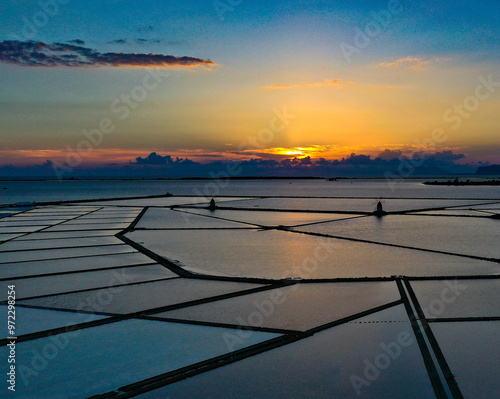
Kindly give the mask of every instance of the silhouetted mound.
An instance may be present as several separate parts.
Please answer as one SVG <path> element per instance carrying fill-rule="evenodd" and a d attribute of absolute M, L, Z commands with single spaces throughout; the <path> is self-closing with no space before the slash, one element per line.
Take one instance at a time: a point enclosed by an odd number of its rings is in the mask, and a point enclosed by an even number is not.
<path fill-rule="evenodd" d="M 500 165 L 489 165 L 491 166 L 487 166 L 479 167 L 476 172 L 476 175 L 496 175 L 500 176 Z"/>

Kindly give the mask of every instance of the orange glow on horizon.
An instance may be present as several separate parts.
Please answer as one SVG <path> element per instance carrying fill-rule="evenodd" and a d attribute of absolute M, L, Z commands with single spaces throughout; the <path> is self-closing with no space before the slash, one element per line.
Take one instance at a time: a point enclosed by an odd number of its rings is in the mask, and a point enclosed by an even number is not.
<path fill-rule="evenodd" d="M 374 145 L 354 146 L 315 145 L 292 147 L 276 147 L 256 150 L 230 151 L 220 151 L 204 149 L 165 149 L 145 148 L 137 149 L 97 148 L 86 154 L 80 154 L 82 161 L 81 165 L 85 167 L 108 166 L 123 166 L 131 163 L 138 157 L 146 158 L 150 154 L 154 152 L 162 156 L 171 156 L 174 161 L 177 157 L 191 160 L 202 164 L 217 161 L 234 161 L 239 162 L 254 159 L 269 159 L 280 160 L 297 158 L 301 159 L 309 157 L 313 160 L 323 158 L 329 160 L 339 160 L 343 158 L 347 158 L 353 154 L 370 156 L 374 158 L 378 157 L 384 150 L 399 151 L 404 155 L 409 155 L 415 152 L 426 151 L 422 146 L 397 144 L 383 144 L 379 146 Z M 67 160 L 68 152 L 64 149 L 41 149 L 39 150 L 0 150 L 0 157 L 3 165 L 24 166 L 44 164 L 48 160 L 65 164 Z M 458 153 L 467 153 L 467 147 L 445 147 L 430 152 L 449 150 Z"/>

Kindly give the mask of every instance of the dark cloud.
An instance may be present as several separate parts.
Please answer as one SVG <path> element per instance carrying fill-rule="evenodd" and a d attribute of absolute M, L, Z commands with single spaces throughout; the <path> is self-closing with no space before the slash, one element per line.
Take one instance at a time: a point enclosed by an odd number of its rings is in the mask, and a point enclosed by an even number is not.
<path fill-rule="evenodd" d="M 166 41 L 159 39 L 154 39 L 138 38 L 136 39 L 118 39 L 111 41 L 108 42 L 108 44 L 117 44 L 121 45 L 134 44 L 140 44 L 138 45 L 147 44 L 159 44 L 161 43 L 169 45 L 179 45 L 183 43 L 184 42 L 178 41 Z"/>
<path fill-rule="evenodd" d="M 137 28 L 137 32 L 154 32 L 155 30 L 155 28 L 153 26 L 149 25 L 150 26 L 142 27 Z"/>
<path fill-rule="evenodd" d="M 82 46 L 86 44 L 85 43 L 84 41 L 79 39 L 74 39 L 76 40 L 71 40 L 67 42 L 70 43 L 74 43 L 74 44 Z"/>
<path fill-rule="evenodd" d="M 169 155 L 162 156 L 154 152 L 145 157 L 146 158 L 141 157 L 137 157 L 135 160 L 130 162 L 131 164 L 144 165 L 172 165 L 181 163 L 186 164 L 194 164 L 195 162 L 190 160 L 186 158 L 178 158 L 177 156 L 175 160 Z"/>
<path fill-rule="evenodd" d="M 436 160 L 441 161 L 447 162 L 459 160 L 465 158 L 465 154 L 455 154 L 451 151 L 443 151 L 441 152 L 436 152 L 433 156 Z"/>
<path fill-rule="evenodd" d="M 376 161 L 375 159 L 375 161 L 371 159 L 371 156 L 367 155 L 357 155 L 353 153 L 348 157 L 344 158 L 339 162 L 341 163 L 359 165 L 368 165 Z"/>
<path fill-rule="evenodd" d="M 115 39 L 117 40 L 109 41 L 108 44 L 127 44 L 127 40 L 125 39 Z"/>
<path fill-rule="evenodd" d="M 141 44 L 152 43 L 157 44 L 161 42 L 159 39 L 151 39 L 139 38 L 134 40 L 136 41 L 134 42 Z"/>
<path fill-rule="evenodd" d="M 119 53 L 113 52 L 101 53 L 86 47 L 70 44 L 58 43 L 48 44 L 43 42 L 25 41 L 27 42 L 13 41 L 4 41 L 0 43 L 0 62 L 14 64 L 24 66 L 55 67 L 59 66 L 70 67 L 170 67 L 182 66 L 184 67 L 207 66 L 212 66 L 217 65 L 210 60 L 206 60 L 198 58 L 185 56 L 180 57 L 171 55 L 155 54 L 127 53 Z"/>
<path fill-rule="evenodd" d="M 161 155 L 155 152 L 143 157 L 139 156 L 127 164 L 110 163 L 97 167 L 80 167 L 63 174 L 63 177 L 168 177 L 172 178 L 187 177 L 208 177 L 221 172 L 227 172 L 229 163 L 231 163 L 231 170 L 238 170 L 237 176 L 287 176 L 352 177 L 385 177 L 388 172 L 391 176 L 412 177 L 423 176 L 427 177 L 446 176 L 454 176 L 464 173 L 474 173 L 477 169 L 477 165 L 457 165 L 454 160 L 463 159 L 463 154 L 455 154 L 449 150 L 426 155 L 422 162 L 412 162 L 413 158 L 403 156 L 389 160 L 385 160 L 379 157 L 372 158 L 368 155 L 354 154 L 338 160 L 318 159 L 312 159 L 308 157 L 278 160 L 272 159 L 252 159 L 238 162 L 215 160 L 205 163 L 196 162 L 186 158 L 173 157 L 169 155 Z M 54 167 L 58 167 L 56 162 L 48 161 L 42 164 L 22 167 L 7 165 L 0 166 L 0 176 L 11 177 L 18 176 L 43 177 L 55 177 Z"/>
<path fill-rule="evenodd" d="M 298 157 L 279 160 L 275 159 L 253 159 L 237 162 L 242 169 L 242 175 L 251 176 L 301 176 L 305 175 L 322 176 L 336 175 L 341 176 L 384 176 L 385 172 L 397 173 L 402 164 L 418 157 L 411 158 L 403 156 L 397 151 L 383 152 L 384 157 L 373 158 L 369 155 L 357 154 L 352 154 L 339 160 L 313 159 L 309 156 L 300 158 Z M 182 158 L 174 158 L 168 155 L 163 156 L 154 152 L 146 157 L 138 157 L 130 164 L 148 166 L 161 166 L 169 168 L 169 173 L 180 175 L 184 174 L 204 176 L 211 172 L 225 169 L 227 162 L 218 160 L 203 164 Z M 425 175 L 439 174 L 463 171 L 474 171 L 470 166 L 464 169 L 461 165 L 457 165 L 452 161 L 463 158 L 463 154 L 455 154 L 449 150 L 426 155 L 415 172 Z"/>
<path fill-rule="evenodd" d="M 389 161 L 393 159 L 397 159 L 398 158 L 402 155 L 402 151 L 400 150 L 394 151 L 387 149 L 386 149 L 381 153 L 380 153 L 378 157 L 382 159 L 382 160 Z"/>
<path fill-rule="evenodd" d="M 312 165 L 311 157 L 310 156 L 306 156 L 308 157 L 302 158 L 300 160 L 300 164 L 303 165 Z"/>
<path fill-rule="evenodd" d="M 135 161 L 130 163 L 136 163 L 134 164 L 145 165 L 160 165 L 173 164 L 173 161 L 171 156 L 167 155 L 168 156 L 163 156 L 159 155 L 155 152 L 154 152 L 144 158 L 142 157 L 137 157 Z"/>

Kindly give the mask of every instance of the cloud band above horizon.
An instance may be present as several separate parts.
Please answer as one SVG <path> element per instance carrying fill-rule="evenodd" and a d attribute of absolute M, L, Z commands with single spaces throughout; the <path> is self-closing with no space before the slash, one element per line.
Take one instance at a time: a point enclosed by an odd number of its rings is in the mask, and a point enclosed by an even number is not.
<path fill-rule="evenodd" d="M 341 79 L 327 79 L 322 81 L 310 83 L 285 85 L 281 84 L 277 85 L 271 85 L 263 87 L 262 90 L 266 91 L 269 90 L 288 90 L 293 89 L 310 88 L 323 87 L 336 86 L 340 86 L 345 82 Z M 351 82 L 346 82 L 349 83 Z"/>
<path fill-rule="evenodd" d="M 124 67 L 193 67 L 202 66 L 211 67 L 217 65 L 212 61 L 194 57 L 157 54 L 151 53 L 147 54 L 135 53 L 117 53 L 113 52 L 101 53 L 89 48 L 77 45 L 61 43 L 48 44 L 43 42 L 27 41 L 6 41 L 0 42 L 0 62 L 23 66 L 40 67 L 99 67 L 103 68 Z"/>

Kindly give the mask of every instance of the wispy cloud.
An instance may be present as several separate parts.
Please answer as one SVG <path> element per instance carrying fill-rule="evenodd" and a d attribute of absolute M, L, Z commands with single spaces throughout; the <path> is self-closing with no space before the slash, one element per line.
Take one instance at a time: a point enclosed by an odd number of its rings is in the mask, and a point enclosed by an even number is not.
<path fill-rule="evenodd" d="M 108 44 L 126 44 L 128 43 L 126 39 L 114 39 L 116 40 L 109 41 Z"/>
<path fill-rule="evenodd" d="M 68 43 L 71 43 L 82 46 L 85 45 L 85 41 L 84 41 L 80 39 L 76 39 L 68 41 Z"/>
<path fill-rule="evenodd" d="M 59 43 L 48 44 L 43 42 L 27 41 L 23 42 L 17 41 L 2 41 L 0 45 L 0 62 L 13 64 L 22 66 L 43 67 L 137 67 L 193 67 L 202 66 L 211 67 L 216 65 L 213 61 L 194 57 L 167 55 L 162 54 L 120 53 L 113 52 L 101 53 L 92 49 L 78 45 Z"/>
<path fill-rule="evenodd" d="M 392 62 L 381 63 L 377 66 L 387 68 L 408 68 L 413 69 L 420 68 L 429 63 L 429 61 L 422 58 L 416 57 L 412 57 L 408 57 L 402 58 Z"/>
<path fill-rule="evenodd" d="M 149 44 L 161 44 L 159 43 L 170 45 L 178 45 L 183 44 L 183 42 L 174 40 L 166 41 L 161 39 L 151 38 L 137 38 L 135 39 L 119 39 L 113 40 L 108 42 L 108 44 L 131 45 L 144 44 L 142 45 Z"/>
<path fill-rule="evenodd" d="M 302 84 L 284 85 L 272 85 L 263 87 L 262 90 L 285 90 L 290 89 L 311 88 L 322 87 L 335 86 L 339 87 L 346 83 L 351 83 L 349 82 L 345 82 L 341 79 L 329 79 L 321 81 L 315 82 Z"/>
<path fill-rule="evenodd" d="M 139 39 L 135 39 L 135 43 L 143 44 L 150 43 L 155 43 L 157 44 L 161 42 L 159 39 L 153 39 L 137 38 Z"/>
<path fill-rule="evenodd" d="M 450 58 L 438 57 L 427 58 L 423 57 L 415 57 L 409 56 L 407 57 L 401 58 L 397 60 L 389 62 L 385 62 L 378 64 L 379 67 L 386 68 L 396 68 L 417 69 L 421 69 L 426 66 L 440 62 L 450 60 Z"/>

